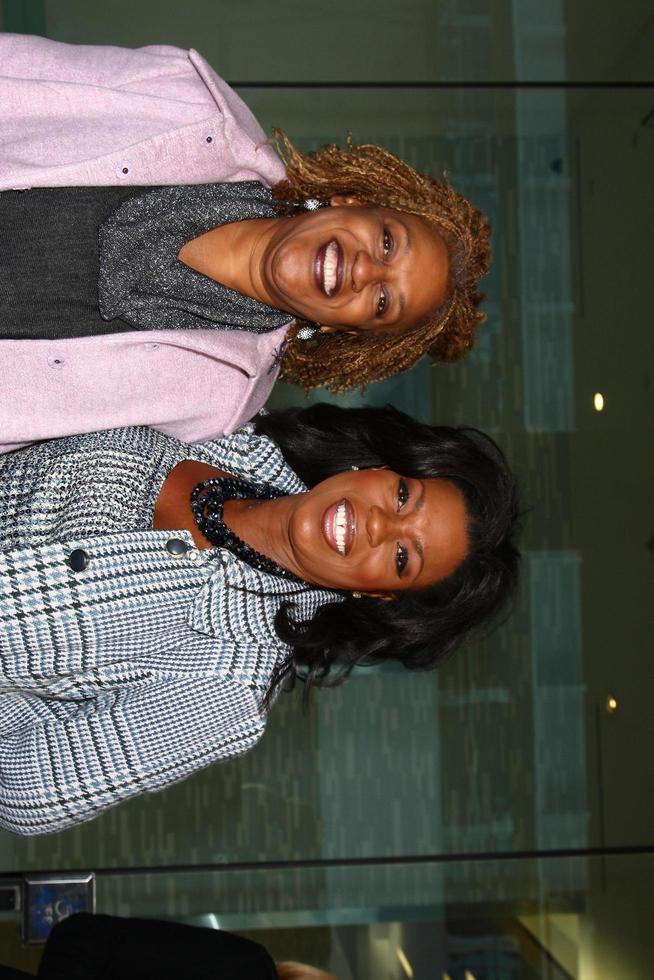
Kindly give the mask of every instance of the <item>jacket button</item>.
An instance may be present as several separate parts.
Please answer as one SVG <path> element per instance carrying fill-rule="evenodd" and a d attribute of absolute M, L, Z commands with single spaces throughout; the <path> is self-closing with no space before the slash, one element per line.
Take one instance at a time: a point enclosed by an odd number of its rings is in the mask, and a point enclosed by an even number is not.
<path fill-rule="evenodd" d="M 49 355 L 47 361 L 50 368 L 57 369 L 62 369 L 65 364 L 65 358 L 61 354 Z"/>
<path fill-rule="evenodd" d="M 90 561 L 89 555 L 83 549 L 74 549 L 68 557 L 68 563 L 71 569 L 76 572 L 81 572 L 87 567 Z"/>
<path fill-rule="evenodd" d="M 185 556 L 188 550 L 188 547 L 185 541 L 175 538 L 171 538 L 166 544 L 166 549 L 171 556 L 175 558 L 180 558 Z"/>

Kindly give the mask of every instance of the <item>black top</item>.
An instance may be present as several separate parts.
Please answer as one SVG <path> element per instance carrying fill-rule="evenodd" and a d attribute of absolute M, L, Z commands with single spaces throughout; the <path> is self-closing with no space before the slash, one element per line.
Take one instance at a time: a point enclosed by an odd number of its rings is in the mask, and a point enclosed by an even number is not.
<path fill-rule="evenodd" d="M 274 962 L 264 947 L 250 940 L 223 931 L 184 925 L 173 922 L 143 919 L 129 919 L 111 916 L 83 913 L 74 915 L 55 926 L 50 934 L 37 976 L 43 980 L 245 980 L 278 980 Z"/>
<path fill-rule="evenodd" d="M 99 224 L 127 199 L 143 192 L 145 188 L 81 188 L 37 188 L 27 191 L 7 191 L 0 193 L 0 337 L 11 339 L 78 337 L 132 330 L 132 326 L 119 317 L 107 323 L 99 313 L 97 289 L 99 266 L 97 238 Z"/>

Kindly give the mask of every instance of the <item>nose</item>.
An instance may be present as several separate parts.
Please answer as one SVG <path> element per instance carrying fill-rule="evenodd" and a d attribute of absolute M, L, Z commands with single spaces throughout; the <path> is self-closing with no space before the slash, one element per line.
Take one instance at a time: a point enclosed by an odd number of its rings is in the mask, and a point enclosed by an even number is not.
<path fill-rule="evenodd" d="M 396 541 L 398 537 L 405 536 L 409 529 L 406 522 L 410 521 L 410 517 L 394 511 L 386 511 L 374 504 L 370 509 L 366 521 L 366 530 L 370 546 L 374 549 L 388 540 Z"/>
<path fill-rule="evenodd" d="M 373 257 L 366 251 L 362 249 L 357 252 L 354 260 L 351 273 L 352 283 L 352 288 L 355 293 L 361 292 L 365 286 L 378 280 L 383 265 Z"/>

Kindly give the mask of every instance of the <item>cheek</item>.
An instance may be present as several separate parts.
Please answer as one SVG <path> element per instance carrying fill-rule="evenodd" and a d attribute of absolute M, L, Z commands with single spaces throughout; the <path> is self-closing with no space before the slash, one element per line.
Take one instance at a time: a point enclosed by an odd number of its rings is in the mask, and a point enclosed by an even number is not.
<path fill-rule="evenodd" d="M 353 582 L 353 586 L 364 591 L 373 591 L 384 589 L 394 588 L 396 584 L 393 580 L 393 570 L 388 560 L 385 556 L 375 554 L 362 561 L 357 565 L 348 569 L 348 577 Z"/>
<path fill-rule="evenodd" d="M 331 551 L 327 546 L 311 548 L 309 542 L 305 540 L 303 551 L 304 565 L 326 584 L 335 588 L 351 589 L 365 592 L 393 588 L 392 575 L 387 562 L 377 555 L 369 556 L 357 562 L 345 560 Z"/>

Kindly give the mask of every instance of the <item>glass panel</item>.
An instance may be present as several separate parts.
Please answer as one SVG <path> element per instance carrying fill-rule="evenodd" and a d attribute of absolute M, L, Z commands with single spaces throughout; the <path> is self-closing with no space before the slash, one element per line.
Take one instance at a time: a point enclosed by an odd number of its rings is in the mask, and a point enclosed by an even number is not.
<path fill-rule="evenodd" d="M 198 871 L 99 875 L 99 911 L 184 918 L 199 924 L 254 930 L 271 948 L 328 966 L 342 978 L 409 975 L 399 949 L 417 978 L 637 978 L 651 976 L 651 856 L 510 860 L 507 852 L 651 843 L 654 814 L 650 758 L 654 732 L 647 675 L 654 618 L 651 594 L 653 535 L 651 515 L 654 345 L 649 290 L 654 192 L 654 89 L 629 90 L 282 90 L 243 88 L 242 93 L 265 126 L 282 125 L 303 149 L 353 133 L 357 141 L 378 141 L 434 175 L 447 169 L 455 186 L 486 211 L 494 227 L 494 265 L 485 285 L 488 318 L 473 354 L 461 364 L 432 368 L 422 363 L 410 374 L 340 400 L 350 404 L 391 402 L 424 419 L 477 425 L 493 433 L 513 460 L 525 488 L 525 579 L 513 618 L 493 637 L 464 651 L 433 676 L 387 670 L 359 672 L 343 689 L 322 692 L 303 710 L 299 691 L 284 696 L 274 708 L 263 742 L 244 759 L 208 770 L 163 793 L 132 801 L 73 831 L 27 841 L 0 832 L 1 870 L 198 866 Z M 302 0 L 282 5 L 189 2 L 181 22 L 178 3 L 156 3 L 157 37 L 152 36 L 154 4 L 97 5 L 92 22 L 81 0 L 53 0 L 28 6 L 3 0 L 2 28 L 45 31 L 62 40 L 194 44 L 231 79 L 272 79 L 645 79 L 651 76 L 651 4 L 639 0 L 619 9 L 609 1 L 542 4 L 461 0 L 427 3 L 332 4 L 314 11 Z M 501 860 L 203 872 L 202 863 L 501 853 Z M 270 405 L 298 402 L 298 390 L 279 385 Z"/>
<path fill-rule="evenodd" d="M 56 40 L 132 45 L 164 43 L 196 48 L 230 80 L 460 81 L 488 82 L 499 80 L 651 80 L 652 21 L 650 0 L 631 0 L 617 8 L 613 0 L 551 0 L 546 4 L 533 0 L 410 0 L 399 5 L 392 0 L 332 0 L 328 5 L 288 0 L 274 6 L 264 0 L 186 0 L 182 17 L 177 0 L 117 0 L 91 7 L 83 0 L 2 0 L 5 30 L 45 33 Z"/>
<path fill-rule="evenodd" d="M 381 108 L 376 96 L 356 90 L 342 95 L 359 139 L 385 142 L 422 169 L 451 172 L 453 183 L 486 210 L 494 226 L 495 262 L 486 284 L 488 318 L 473 354 L 459 365 L 428 367 L 366 391 L 366 401 L 391 401 L 426 418 L 479 425 L 495 434 L 521 474 L 526 508 L 524 585 L 513 618 L 493 637 L 460 653 L 435 676 L 364 671 L 343 688 L 320 693 L 305 712 L 298 692 L 279 699 L 262 743 L 244 759 L 211 769 L 166 792 L 127 803 L 92 823 L 52 838 L 24 841 L 0 833 L 0 865 L 3 869 L 268 860 L 471 852 L 648 843 L 654 823 L 654 798 L 632 762 L 653 741 L 649 689 L 641 680 L 654 624 L 650 595 L 652 454 L 643 451 L 653 432 L 651 384 L 654 338 L 649 322 L 650 225 L 654 215 L 650 92 L 472 92 L 415 94 L 414 114 L 403 112 L 406 93 L 388 92 Z M 274 96 L 282 123 L 292 131 L 305 94 L 246 91 L 263 120 Z M 326 129 L 309 133 L 298 127 L 302 146 L 335 136 L 333 92 L 311 95 Z M 280 385 L 272 402 L 298 401 L 298 391 Z M 595 392 L 604 392 L 605 409 L 597 413 L 592 401 Z"/>
<path fill-rule="evenodd" d="M 102 877 L 98 883 L 98 911 L 120 914 L 134 913 L 175 918 L 200 926 L 244 931 L 268 947 L 274 957 L 306 960 L 334 972 L 342 980 L 369 977 L 424 980 L 537 980 L 644 980 L 652 975 L 654 942 L 649 924 L 651 916 L 650 888 L 654 867 L 653 854 L 588 858 L 459 862 L 451 864 L 389 865 L 372 868 L 179 874 L 164 876 Z"/>

